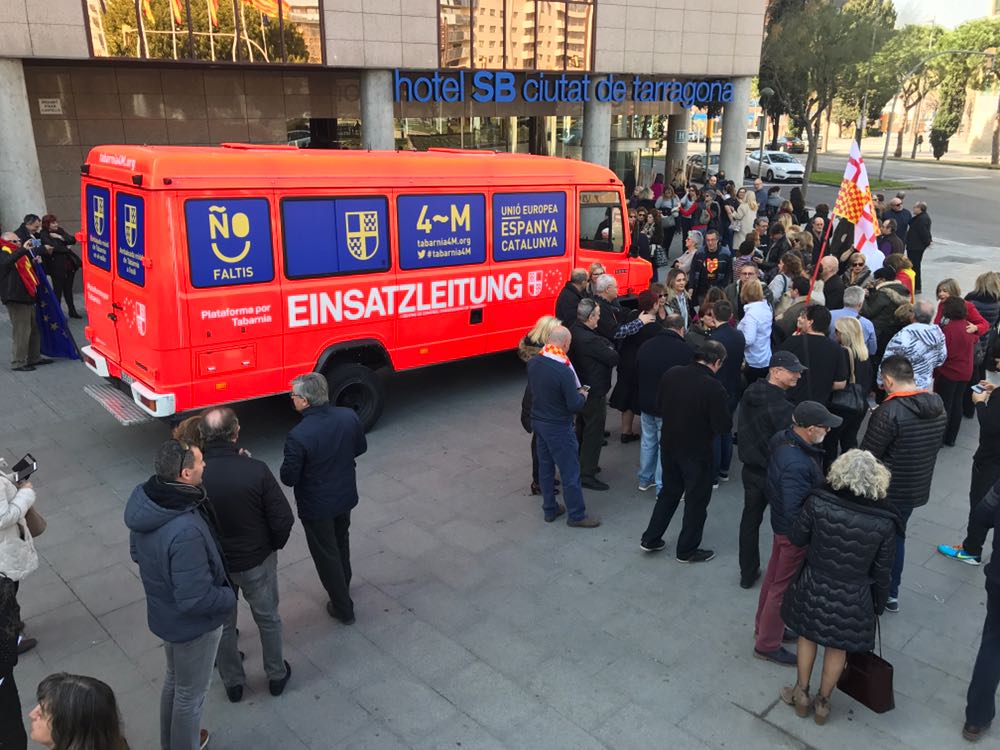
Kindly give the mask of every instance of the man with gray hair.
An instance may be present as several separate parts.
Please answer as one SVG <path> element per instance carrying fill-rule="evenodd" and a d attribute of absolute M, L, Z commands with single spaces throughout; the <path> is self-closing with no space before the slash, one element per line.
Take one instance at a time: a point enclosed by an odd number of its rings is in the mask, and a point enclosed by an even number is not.
<path fill-rule="evenodd" d="M 922 290 L 921 264 L 924 253 L 931 244 L 933 240 L 931 232 L 931 219 L 927 211 L 927 203 L 920 201 L 914 204 L 912 218 L 905 239 L 906 255 L 912 263 L 915 275 L 914 284 L 914 293 L 919 294 Z"/>
<path fill-rule="evenodd" d="M 831 310 L 831 322 L 828 336 L 836 342 L 835 327 L 837 320 L 844 317 L 852 317 L 858 320 L 860 324 L 869 356 L 874 356 L 877 350 L 877 340 L 874 325 L 869 319 L 861 315 L 860 311 L 866 299 L 866 292 L 861 286 L 849 286 L 843 292 L 843 308 L 836 310 Z"/>
<path fill-rule="evenodd" d="M 204 415 L 199 428 L 203 440 L 205 464 L 203 482 L 216 516 L 219 540 L 237 596 L 241 592 L 249 605 L 260 635 L 264 670 L 268 677 L 270 693 L 275 697 L 282 693 L 290 677 L 291 667 L 282 657 L 282 623 L 278 609 L 278 586 L 276 552 L 287 543 L 294 520 L 288 501 L 267 464 L 252 458 L 238 447 L 240 424 L 234 411 L 227 407 L 212 408 Z M 217 658 L 217 665 L 229 700 L 235 703 L 242 699 L 246 677 L 237 644 L 237 607 L 234 607 L 224 627 Z"/>
<path fill-rule="evenodd" d="M 884 358 L 899 354 L 908 359 L 913 369 L 915 382 L 918 388 L 924 390 L 933 390 L 933 371 L 943 363 L 947 356 L 947 347 L 942 329 L 932 323 L 935 313 L 935 307 L 930 301 L 919 300 L 913 305 L 912 322 L 895 334 L 886 346 Z M 883 386 L 881 371 L 877 377 L 879 386 Z"/>
<path fill-rule="evenodd" d="M 280 477 L 283 484 L 293 487 L 298 513 L 318 575 L 329 597 L 326 608 L 329 615 L 346 625 L 355 623 L 354 604 L 348 591 L 352 575 L 349 545 L 350 512 L 358 503 L 355 459 L 368 449 L 361 421 L 353 410 L 329 404 L 328 384 L 323 374 L 312 372 L 293 378 L 291 397 L 294 407 L 302 416 L 301 422 L 290 431 L 286 439 Z"/>
<path fill-rule="evenodd" d="M 584 297 L 589 277 L 588 270 L 580 268 L 572 270 L 569 280 L 558 296 L 555 307 L 555 316 L 566 326 L 572 325 L 575 320 L 577 307 L 579 303 Z"/>
<path fill-rule="evenodd" d="M 845 283 L 839 273 L 839 262 L 837 258 L 831 255 L 825 255 L 820 261 L 820 271 L 819 275 L 823 282 L 823 292 L 825 305 L 831 312 L 844 308 Z M 819 246 L 816 251 L 819 252 Z"/>
<path fill-rule="evenodd" d="M 613 276 L 605 273 L 597 277 L 594 283 L 594 299 L 600 307 L 601 312 L 596 332 L 609 341 L 621 340 L 637 333 L 646 324 L 655 321 L 656 317 L 654 313 L 649 312 L 640 314 L 635 318 L 627 320 L 631 312 L 624 309 L 618 301 L 618 289 L 617 282 Z"/>

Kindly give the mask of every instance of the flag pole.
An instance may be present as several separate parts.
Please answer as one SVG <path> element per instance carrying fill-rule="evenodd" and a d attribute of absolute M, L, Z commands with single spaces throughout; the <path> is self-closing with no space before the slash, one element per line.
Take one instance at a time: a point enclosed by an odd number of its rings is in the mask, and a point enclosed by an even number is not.
<path fill-rule="evenodd" d="M 833 214 L 827 222 L 826 227 L 818 256 L 815 262 L 810 284 L 809 291 L 806 300 L 806 305 L 808 305 L 811 299 L 821 263 L 828 245 L 828 241 L 833 225 L 833 218 L 837 215 Z"/>

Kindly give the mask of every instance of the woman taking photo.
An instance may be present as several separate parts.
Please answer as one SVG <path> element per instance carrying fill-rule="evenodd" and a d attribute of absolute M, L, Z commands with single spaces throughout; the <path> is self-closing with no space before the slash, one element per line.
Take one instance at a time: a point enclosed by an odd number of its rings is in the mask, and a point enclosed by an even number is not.
<path fill-rule="evenodd" d="M 555 316 L 542 316 L 518 345 L 518 355 L 522 362 L 526 363 L 533 357 L 541 352 L 544 347 L 549 335 L 555 327 L 562 324 Z M 532 436 L 531 445 L 532 471 L 531 495 L 540 495 L 541 491 L 538 479 L 539 465 L 536 438 L 532 431 L 531 424 L 531 416 L 532 397 L 530 387 L 526 384 L 522 399 L 521 412 L 521 423 L 524 429 Z"/>
<path fill-rule="evenodd" d="M 114 693 L 106 683 L 91 677 L 57 673 L 44 678 L 37 688 L 37 704 L 30 714 L 32 740 L 51 750 L 129 750 L 122 733 L 121 722 Z"/>
<path fill-rule="evenodd" d="M 780 690 L 781 700 L 794 708 L 797 715 L 806 718 L 813 711 L 816 724 L 825 724 L 831 711 L 831 695 L 843 672 L 847 652 L 869 652 L 875 647 L 876 616 L 882 613 L 889 592 L 890 574 L 895 555 L 897 530 L 902 534 L 902 525 L 895 507 L 885 501 L 891 472 L 868 451 L 849 450 L 832 463 L 825 485 L 808 496 L 787 537 L 792 544 L 807 548 L 806 559 L 797 579 L 788 587 L 780 613 L 787 628 L 797 633 L 797 682 Z M 813 699 L 808 691 L 819 645 L 825 648 L 819 691 Z"/>
<path fill-rule="evenodd" d="M 835 333 L 837 341 L 847 351 L 852 375 L 851 382 L 859 385 L 867 398 L 873 384 L 873 370 L 861 325 L 857 319 L 852 317 L 840 317 L 835 324 Z M 857 435 L 868 409 L 864 408 L 854 413 L 836 413 L 844 419 L 839 434 L 839 445 L 841 453 L 858 447 Z"/>
<path fill-rule="evenodd" d="M 773 318 L 770 306 L 765 299 L 763 287 L 759 280 L 752 279 L 743 283 L 740 292 L 740 299 L 744 313 L 737 327 L 744 336 L 745 342 L 745 374 L 748 386 L 759 378 L 767 376 L 771 355 L 771 331 L 773 324 Z"/>

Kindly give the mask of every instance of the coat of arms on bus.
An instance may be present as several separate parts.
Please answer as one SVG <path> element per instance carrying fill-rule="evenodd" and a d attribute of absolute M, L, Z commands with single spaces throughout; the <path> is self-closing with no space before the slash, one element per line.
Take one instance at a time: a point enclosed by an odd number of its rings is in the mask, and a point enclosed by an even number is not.
<path fill-rule="evenodd" d="M 533 296 L 537 296 L 542 291 L 543 281 L 543 271 L 537 270 L 528 272 L 528 291 Z"/>
<path fill-rule="evenodd" d="M 125 240 L 129 247 L 134 247 L 136 243 L 138 235 L 138 207 L 133 204 L 125 204 L 125 219 L 124 223 L 125 231 Z"/>
<path fill-rule="evenodd" d="M 105 198 L 101 195 L 92 195 L 92 202 L 93 224 L 94 232 L 98 235 L 103 235 L 105 227 Z"/>
<path fill-rule="evenodd" d="M 370 259 L 378 252 L 380 241 L 377 211 L 352 211 L 344 213 L 346 232 L 347 249 L 352 257 L 359 261 L 365 261 Z"/>

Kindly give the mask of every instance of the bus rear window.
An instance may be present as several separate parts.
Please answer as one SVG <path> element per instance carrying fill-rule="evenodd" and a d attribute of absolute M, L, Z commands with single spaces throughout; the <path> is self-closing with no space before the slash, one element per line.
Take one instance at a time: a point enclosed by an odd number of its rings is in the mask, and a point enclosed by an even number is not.
<path fill-rule="evenodd" d="M 211 199 L 191 199 L 184 203 L 192 285 L 197 288 L 215 287 L 268 282 L 274 279 L 273 257 L 269 202 L 266 198 L 215 198 Z"/>
<path fill-rule="evenodd" d="M 288 279 L 312 278 L 334 275 L 386 271 L 391 267 L 387 216 L 388 202 L 384 196 L 372 197 L 316 198 L 284 198 L 281 203 L 285 274 Z"/>
<path fill-rule="evenodd" d="M 582 192 L 580 197 L 579 234 L 581 248 L 621 253 L 624 249 L 624 230 L 620 195 L 613 191 Z"/>

